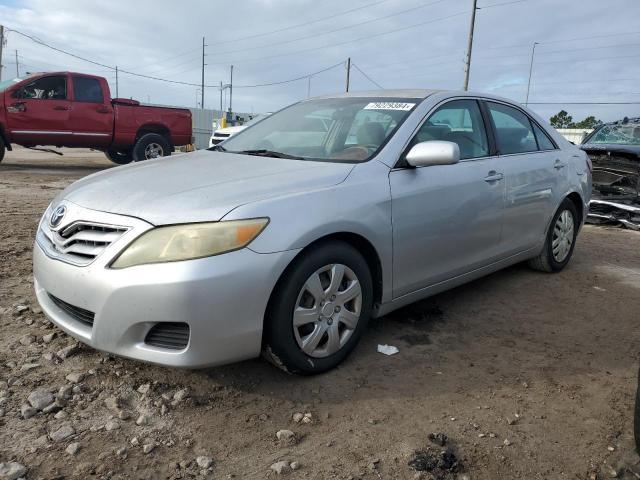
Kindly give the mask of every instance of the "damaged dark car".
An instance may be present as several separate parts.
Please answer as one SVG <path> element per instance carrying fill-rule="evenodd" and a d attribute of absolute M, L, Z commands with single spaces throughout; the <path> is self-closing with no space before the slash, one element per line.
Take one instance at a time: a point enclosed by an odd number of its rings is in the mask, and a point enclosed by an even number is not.
<path fill-rule="evenodd" d="M 587 221 L 591 223 L 616 225 L 635 230 L 640 230 L 640 118 L 627 119 L 602 125 L 594 130 L 583 142 L 580 147 L 587 153 L 593 165 L 593 192 Z"/>

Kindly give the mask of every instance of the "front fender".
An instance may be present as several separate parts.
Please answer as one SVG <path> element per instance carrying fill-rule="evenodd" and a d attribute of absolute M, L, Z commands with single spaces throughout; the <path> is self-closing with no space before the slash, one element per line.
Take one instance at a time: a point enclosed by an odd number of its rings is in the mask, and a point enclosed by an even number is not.
<path fill-rule="evenodd" d="M 379 255 L 382 269 L 383 285 L 383 302 L 391 295 L 392 277 L 392 240 L 391 199 L 388 178 L 388 168 L 379 162 L 358 165 L 344 183 L 324 189 L 302 192 L 252 203 L 238 207 L 225 216 L 225 220 L 261 217 L 269 217 L 270 222 L 266 229 L 249 245 L 250 249 L 260 253 L 271 253 L 304 248 L 319 239 L 336 233 L 352 233 L 362 236 L 370 242 Z"/>

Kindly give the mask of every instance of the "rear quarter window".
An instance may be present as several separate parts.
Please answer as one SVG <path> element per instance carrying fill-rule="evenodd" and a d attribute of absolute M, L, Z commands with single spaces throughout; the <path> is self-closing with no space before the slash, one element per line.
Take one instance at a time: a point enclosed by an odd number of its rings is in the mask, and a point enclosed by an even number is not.
<path fill-rule="evenodd" d="M 73 77 L 74 96 L 74 100 L 78 102 L 97 103 L 103 103 L 104 99 L 102 89 L 98 79 L 87 77 Z"/>

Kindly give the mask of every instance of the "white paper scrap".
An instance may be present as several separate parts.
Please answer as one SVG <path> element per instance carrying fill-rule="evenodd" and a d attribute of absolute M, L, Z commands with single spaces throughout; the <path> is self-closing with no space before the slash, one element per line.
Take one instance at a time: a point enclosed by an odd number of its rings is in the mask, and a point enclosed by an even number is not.
<path fill-rule="evenodd" d="M 397 347 L 388 345 L 380 345 L 380 343 L 377 347 L 377 351 L 386 355 L 393 355 L 399 353 L 399 349 Z"/>

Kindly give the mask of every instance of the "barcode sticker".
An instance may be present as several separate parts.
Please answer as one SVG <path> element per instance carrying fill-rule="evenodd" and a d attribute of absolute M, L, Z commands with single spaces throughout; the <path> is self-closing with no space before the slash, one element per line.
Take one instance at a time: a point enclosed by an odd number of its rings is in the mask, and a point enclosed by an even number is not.
<path fill-rule="evenodd" d="M 415 103 L 391 102 L 372 102 L 364 107 L 364 110 L 393 110 L 408 111 L 412 109 L 415 105 Z"/>

